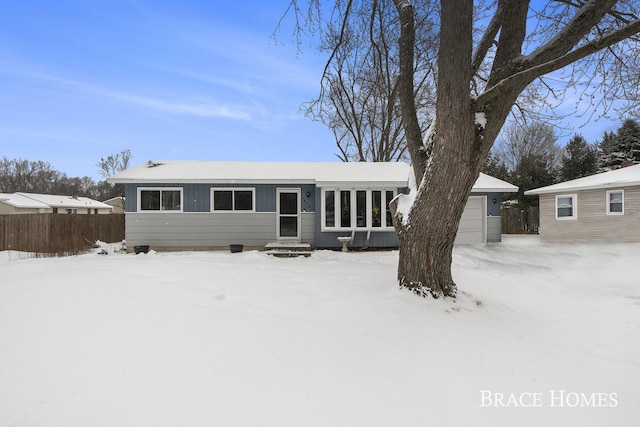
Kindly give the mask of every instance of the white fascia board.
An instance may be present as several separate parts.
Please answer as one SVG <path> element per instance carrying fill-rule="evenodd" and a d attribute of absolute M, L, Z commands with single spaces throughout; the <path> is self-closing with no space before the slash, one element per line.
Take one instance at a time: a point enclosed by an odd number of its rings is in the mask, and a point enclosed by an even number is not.
<path fill-rule="evenodd" d="M 222 184 L 226 185 L 239 184 L 255 185 L 262 184 L 274 184 L 278 185 L 291 184 L 315 184 L 315 180 L 292 180 L 286 179 L 276 180 L 278 179 L 261 180 L 251 179 L 253 180 L 241 179 L 136 179 L 119 178 L 113 179 L 109 178 L 107 181 L 110 183 L 119 184 L 160 184 L 167 185 L 190 184 Z"/>
<path fill-rule="evenodd" d="M 634 186 L 640 186 L 640 182 L 611 182 L 603 184 L 594 185 L 567 187 L 559 187 L 553 186 L 545 187 L 537 189 L 529 190 L 524 193 L 526 195 L 537 195 L 546 194 L 565 193 L 569 193 L 579 191 L 602 189 L 615 188 L 627 187 Z"/>
<path fill-rule="evenodd" d="M 408 181 L 315 181 L 317 187 L 322 188 L 332 187 L 333 188 L 360 188 L 364 189 L 393 188 L 403 188 L 408 187 Z"/>

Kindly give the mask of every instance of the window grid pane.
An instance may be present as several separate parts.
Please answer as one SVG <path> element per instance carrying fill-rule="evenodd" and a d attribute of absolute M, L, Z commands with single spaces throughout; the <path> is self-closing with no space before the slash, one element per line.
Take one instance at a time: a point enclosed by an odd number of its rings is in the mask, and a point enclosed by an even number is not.
<path fill-rule="evenodd" d="M 395 197 L 393 191 L 386 191 L 385 210 L 386 208 L 386 222 L 385 226 L 388 227 L 392 227 L 393 225 L 392 215 L 389 204 L 393 199 Z"/>
<path fill-rule="evenodd" d="M 253 195 L 252 191 L 234 191 L 234 210 L 253 210 Z"/>
<path fill-rule="evenodd" d="M 233 209 L 233 201 L 232 197 L 233 195 L 232 191 L 224 190 L 219 191 L 214 191 L 214 210 L 225 210 L 229 211 Z"/>
<path fill-rule="evenodd" d="M 366 191 L 356 191 L 356 223 L 357 227 L 367 227 L 366 202 Z"/>
<path fill-rule="evenodd" d="M 325 227 L 335 227 L 335 191 L 325 191 Z"/>
<path fill-rule="evenodd" d="M 372 227 L 382 227 L 382 214 L 381 210 L 382 202 L 382 191 L 372 191 Z"/>
<path fill-rule="evenodd" d="M 162 210 L 180 210 L 180 190 L 173 190 L 169 191 L 161 191 L 162 201 Z"/>
<path fill-rule="evenodd" d="M 351 227 L 351 191 L 347 190 L 340 191 L 341 222 L 340 223 L 341 227 Z"/>
<path fill-rule="evenodd" d="M 142 190 L 140 193 L 140 206 L 141 210 L 160 210 L 160 190 Z"/>

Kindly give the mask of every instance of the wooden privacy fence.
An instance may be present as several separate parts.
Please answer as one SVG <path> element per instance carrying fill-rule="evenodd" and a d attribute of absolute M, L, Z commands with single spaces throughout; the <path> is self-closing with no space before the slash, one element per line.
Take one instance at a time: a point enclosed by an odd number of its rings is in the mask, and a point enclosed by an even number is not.
<path fill-rule="evenodd" d="M 538 234 L 539 228 L 539 207 L 532 207 L 522 208 L 515 206 L 510 206 L 508 207 L 502 206 L 502 234 Z"/>
<path fill-rule="evenodd" d="M 17 214 L 15 215 L 0 215 L 0 251 L 7 250 L 12 250 L 55 255 L 64 255 L 77 254 L 86 251 L 98 240 L 109 243 L 122 241 L 125 236 L 125 216 L 120 214 L 88 215 L 64 214 Z"/>

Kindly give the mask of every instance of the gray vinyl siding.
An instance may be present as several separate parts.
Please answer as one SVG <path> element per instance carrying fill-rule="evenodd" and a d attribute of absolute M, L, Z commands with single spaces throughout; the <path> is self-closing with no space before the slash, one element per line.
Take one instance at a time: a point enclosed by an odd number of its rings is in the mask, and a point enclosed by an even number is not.
<path fill-rule="evenodd" d="M 301 241 L 319 248 L 339 248 L 343 245 L 336 238 L 343 236 L 351 236 L 351 230 L 321 232 L 320 213 L 315 210 L 320 207 L 321 189 L 311 184 L 296 185 L 292 184 L 176 184 L 172 183 L 156 184 L 125 184 L 126 238 L 128 246 L 147 245 L 157 249 L 195 249 L 222 248 L 232 244 L 243 244 L 247 247 L 262 247 L 268 243 L 276 241 L 276 205 L 278 188 L 300 188 L 301 206 Z M 159 188 L 183 188 L 183 212 L 137 212 L 138 187 Z M 255 212 L 211 212 L 211 188 L 255 188 Z M 398 248 L 397 236 L 394 230 L 372 231 L 367 242 L 367 230 L 357 230 L 350 248 Z M 500 218 L 500 193 L 473 193 L 474 196 L 487 195 L 487 242 L 499 242 L 501 229 Z M 398 188 L 397 193 L 406 193 L 406 188 Z"/>
<path fill-rule="evenodd" d="M 127 213 L 126 220 L 126 240 L 129 247 L 140 245 L 150 245 L 152 249 L 173 248 L 171 249 L 226 248 L 230 244 L 242 244 L 248 247 L 264 247 L 267 243 L 276 241 L 276 213 L 210 213 Z M 314 213 L 302 213 L 301 218 L 301 241 L 315 245 L 313 231 L 314 231 L 315 217 Z"/>
<path fill-rule="evenodd" d="M 494 216 L 501 217 L 501 193 L 485 192 L 472 192 L 470 196 L 487 196 L 487 206 L 486 213 L 488 217 Z M 493 199 L 497 201 L 493 204 Z"/>
<path fill-rule="evenodd" d="M 635 187 L 611 188 L 610 190 L 624 190 L 624 215 L 606 215 L 606 189 L 562 193 L 560 194 L 577 194 L 577 219 L 555 219 L 555 198 L 557 194 L 548 194 L 540 195 L 540 236 L 542 241 L 551 242 L 636 242 L 640 241 L 640 185 Z"/>
<path fill-rule="evenodd" d="M 368 243 L 366 242 L 367 230 L 356 231 L 354 238 L 354 242 L 348 244 L 348 248 L 398 248 L 398 243 L 397 236 L 395 231 L 372 231 L 370 234 L 370 239 Z M 320 248 L 341 248 L 343 244 L 338 241 L 337 237 L 347 236 L 351 236 L 352 232 L 348 229 L 343 231 L 317 232 L 316 246 Z"/>
<path fill-rule="evenodd" d="M 487 216 L 487 243 L 501 242 L 501 216 Z"/>

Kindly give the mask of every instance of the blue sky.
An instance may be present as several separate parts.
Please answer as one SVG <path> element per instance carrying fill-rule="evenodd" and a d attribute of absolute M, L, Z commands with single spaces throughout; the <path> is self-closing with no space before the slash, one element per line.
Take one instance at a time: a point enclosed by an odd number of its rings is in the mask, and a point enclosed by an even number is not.
<path fill-rule="evenodd" d="M 290 0 L 205 1 L 99 0 L 0 0 L 0 156 L 49 161 L 54 168 L 71 176 L 88 176 L 99 179 L 96 161 L 127 148 L 133 152 L 132 164 L 161 159 L 286 161 L 336 161 L 334 137 L 328 128 L 305 117 L 300 111 L 301 104 L 317 96 L 324 59 L 311 46 L 303 46 L 303 54 L 297 57 L 295 44 L 291 37 L 291 23 L 278 35 L 278 44 L 270 37 Z M 614 130 L 619 124 L 601 121 L 576 130 L 593 142 L 606 130 Z"/>
<path fill-rule="evenodd" d="M 263 2 L 161 1 L 132 0 L 86 1 L 81 0 L 21 1 L 0 0 L 0 156 L 48 161 L 57 169 L 71 176 L 98 176 L 95 164 L 102 157 L 130 148 L 134 165 L 152 159 L 265 160 L 328 161 L 335 159 L 333 136 L 327 128 L 306 118 L 299 110 L 301 104 L 317 96 L 323 60 L 312 48 L 305 48 L 299 58 L 288 28 L 280 34 L 277 43 L 270 38 L 289 0 Z"/>

